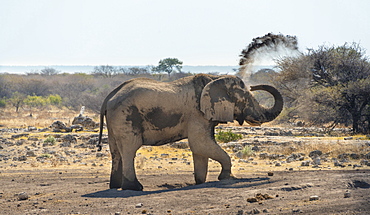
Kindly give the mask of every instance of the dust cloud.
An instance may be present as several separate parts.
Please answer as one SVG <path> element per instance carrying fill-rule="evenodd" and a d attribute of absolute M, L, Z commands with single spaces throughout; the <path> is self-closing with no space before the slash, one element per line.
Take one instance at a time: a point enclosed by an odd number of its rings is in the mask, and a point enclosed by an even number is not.
<path fill-rule="evenodd" d="M 296 36 L 269 33 L 261 37 L 254 38 L 247 48 L 243 49 L 240 56 L 241 58 L 239 64 L 240 66 L 238 74 L 246 81 L 258 66 L 265 65 L 271 66 L 276 64 L 276 60 L 278 60 L 286 56 L 296 56 L 302 53 L 298 49 L 298 42 Z"/>

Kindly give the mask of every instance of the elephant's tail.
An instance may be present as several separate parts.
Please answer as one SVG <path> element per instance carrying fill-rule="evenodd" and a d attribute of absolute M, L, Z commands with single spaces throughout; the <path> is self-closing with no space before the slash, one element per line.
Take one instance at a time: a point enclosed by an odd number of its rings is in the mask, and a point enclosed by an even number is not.
<path fill-rule="evenodd" d="M 102 149 L 102 137 L 103 129 L 104 121 L 104 117 L 106 113 L 106 109 L 104 103 L 101 109 L 100 116 L 100 126 L 99 137 L 97 147 L 98 147 L 98 151 L 101 151 Z"/>
<path fill-rule="evenodd" d="M 105 99 L 103 102 L 100 113 L 100 129 L 98 142 L 97 147 L 98 147 L 98 151 L 101 151 L 102 149 L 102 137 L 104 121 L 104 117 L 106 116 L 107 110 L 107 104 L 110 98 L 115 94 L 124 86 L 128 83 L 130 82 L 128 81 L 126 81 L 118 87 L 113 90 Z"/>

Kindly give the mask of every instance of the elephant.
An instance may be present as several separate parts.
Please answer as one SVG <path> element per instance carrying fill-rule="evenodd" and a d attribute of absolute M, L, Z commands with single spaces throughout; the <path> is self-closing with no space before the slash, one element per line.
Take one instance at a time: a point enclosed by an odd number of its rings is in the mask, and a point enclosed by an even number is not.
<path fill-rule="evenodd" d="M 221 164 L 222 169 L 218 177 L 219 180 L 230 179 L 234 178 L 231 172 L 231 160 L 227 153 L 215 141 L 214 132 L 215 126 L 221 123 L 233 122 L 235 119 L 241 126 L 244 121 L 252 125 L 259 125 L 273 120 L 279 115 L 283 107 L 283 100 L 281 95 L 274 87 L 267 85 L 252 86 L 249 91 L 242 80 L 236 76 L 228 75 L 217 76 L 215 75 L 199 74 L 179 79 L 171 82 L 161 82 L 146 78 L 136 78 L 124 82 L 110 93 L 103 102 L 100 115 L 100 129 L 98 146 L 100 151 L 104 119 L 105 116 L 108 133 L 108 142 L 112 159 L 112 163 L 109 189 L 135 190 L 142 191 L 143 187 L 136 177 L 134 162 L 136 152 L 142 145 L 151 146 L 158 146 L 187 138 L 193 158 L 194 168 L 194 175 L 196 184 L 205 183 L 207 174 L 209 157 Z M 275 99 L 273 107 L 267 108 L 260 105 L 250 92 L 256 90 L 263 90 L 269 92 Z"/>

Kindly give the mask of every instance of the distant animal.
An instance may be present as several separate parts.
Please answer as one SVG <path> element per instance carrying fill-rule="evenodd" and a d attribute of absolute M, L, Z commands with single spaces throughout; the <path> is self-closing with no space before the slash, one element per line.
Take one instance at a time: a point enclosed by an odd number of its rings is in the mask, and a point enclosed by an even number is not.
<path fill-rule="evenodd" d="M 133 79 L 125 82 L 111 92 L 103 102 L 100 115 L 100 129 L 98 146 L 101 150 L 101 141 L 104 118 L 105 116 L 108 132 L 108 141 L 112 158 L 112 165 L 110 179 L 110 188 L 119 188 L 133 190 L 142 190 L 143 186 L 138 180 L 135 172 L 134 163 L 136 152 L 142 145 L 157 146 L 187 138 L 192 152 L 194 164 L 194 177 L 197 184 L 204 183 L 206 179 L 209 158 L 218 161 L 223 168 L 217 179 L 221 180 L 233 178 L 231 171 L 231 159 L 227 154 L 216 142 L 214 136 L 214 129 L 216 125 L 236 120 L 241 126 L 244 121 L 252 125 L 258 125 L 271 121 L 277 117 L 283 108 L 283 100 L 281 95 L 274 87 L 266 85 L 251 86 L 251 91 L 258 90 L 263 90 L 271 93 L 275 101 L 273 107 L 265 108 L 259 104 L 240 78 L 228 75 L 218 76 L 200 74 L 187 77 L 171 82 L 159 82 L 151 79 L 143 78 Z"/>

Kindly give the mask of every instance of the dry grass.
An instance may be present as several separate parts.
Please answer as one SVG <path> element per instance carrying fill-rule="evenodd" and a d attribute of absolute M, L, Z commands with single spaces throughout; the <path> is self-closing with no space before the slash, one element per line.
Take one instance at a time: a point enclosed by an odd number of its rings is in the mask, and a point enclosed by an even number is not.
<path fill-rule="evenodd" d="M 26 110 L 21 110 L 17 113 L 14 108 L 5 108 L 1 109 L 0 116 L 0 127 L 15 128 L 26 128 L 30 126 L 38 128 L 42 128 L 49 127 L 53 122 L 57 121 L 61 121 L 67 125 L 70 125 L 74 117 L 78 116 L 79 111 L 73 111 L 66 108 L 49 107 L 49 108 L 37 111 L 32 111 L 32 116 L 30 115 L 30 111 Z M 98 114 L 87 110 L 84 115 L 91 117 L 95 122 L 98 118 Z"/>
<path fill-rule="evenodd" d="M 303 153 L 306 155 L 315 150 L 319 150 L 331 157 L 336 157 L 341 154 L 348 153 L 362 154 L 366 154 L 370 152 L 369 148 L 365 143 L 361 142 L 347 141 L 342 138 L 344 137 L 320 138 L 311 137 L 309 138 L 304 138 L 307 140 L 303 142 L 292 142 L 283 146 L 279 145 L 275 146 L 270 146 L 267 151 L 272 154 L 277 154 L 290 155 L 293 153 Z M 365 138 L 365 136 L 357 136 L 355 139 Z"/>

